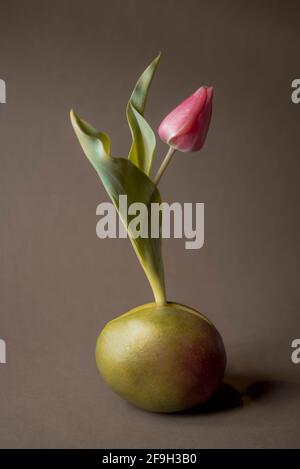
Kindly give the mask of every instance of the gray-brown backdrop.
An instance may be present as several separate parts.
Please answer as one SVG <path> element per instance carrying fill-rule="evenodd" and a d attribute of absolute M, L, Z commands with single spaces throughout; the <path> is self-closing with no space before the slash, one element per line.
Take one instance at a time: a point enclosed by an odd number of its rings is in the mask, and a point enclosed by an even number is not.
<path fill-rule="evenodd" d="M 299 180 L 300 106 L 291 103 L 291 81 L 299 76 L 300 22 L 300 1 L 100 0 L 9 1 L 0 3 L 0 77 L 7 82 L 7 104 L 0 104 L 0 191 L 1 219 L 0 242 L 0 338 L 7 340 L 7 365 L 0 365 L 0 447 L 259 447 L 298 446 L 300 425 L 300 366 L 291 364 L 291 340 L 300 336 L 299 299 Z M 108 200 L 96 174 L 83 155 L 69 123 L 68 111 L 72 108 L 111 136 L 113 154 L 126 156 L 131 143 L 125 116 L 125 107 L 136 78 L 161 49 L 163 57 L 150 94 L 147 119 L 155 129 L 164 114 L 203 83 L 215 86 L 213 119 L 205 147 L 199 154 L 178 154 L 160 184 L 164 201 L 205 202 L 205 246 L 199 251 L 185 251 L 183 239 L 164 242 L 168 297 L 199 309 L 211 319 L 222 333 L 228 354 L 227 382 L 217 402 L 201 411 L 174 416 L 147 414 L 125 403 L 105 386 L 94 367 L 94 343 L 105 322 L 130 308 L 152 300 L 152 294 L 128 240 L 98 240 L 95 234 L 97 203 Z M 167 147 L 158 141 L 157 162 Z"/>

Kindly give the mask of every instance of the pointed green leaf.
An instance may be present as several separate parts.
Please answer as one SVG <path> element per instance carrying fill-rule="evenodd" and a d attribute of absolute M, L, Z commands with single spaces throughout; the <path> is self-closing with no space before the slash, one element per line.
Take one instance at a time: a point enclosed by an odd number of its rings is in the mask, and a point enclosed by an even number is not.
<path fill-rule="evenodd" d="M 100 158 L 108 157 L 110 152 L 110 140 L 108 136 L 104 133 L 100 132 L 93 128 L 90 124 L 83 120 L 79 119 L 72 109 L 70 115 L 72 125 L 82 148 L 87 157 L 94 166 Z"/>
<path fill-rule="evenodd" d="M 128 104 L 127 107 L 127 118 L 132 136 L 132 145 L 128 156 L 131 162 L 147 175 L 150 174 L 156 142 L 155 134 L 144 118 L 144 114 L 149 88 L 160 59 L 160 53 L 146 69 L 141 76 L 136 84 Z"/>
<path fill-rule="evenodd" d="M 165 294 L 164 277 L 160 238 L 151 238 L 150 233 L 148 238 L 134 238 L 130 230 L 130 222 L 133 217 L 128 217 L 123 208 L 119 206 L 119 195 L 127 195 L 127 205 L 137 202 L 143 203 L 147 206 L 149 217 L 151 213 L 150 206 L 152 202 L 160 203 L 160 195 L 155 185 L 146 175 L 127 159 L 121 158 L 114 158 L 108 155 L 109 145 L 108 137 L 104 134 L 96 130 L 73 113 L 71 113 L 71 121 L 76 134 L 86 155 L 93 165 L 97 172 L 107 192 L 115 206 L 127 231 L 134 249 L 152 288 L 156 301 L 161 302 L 165 302 Z"/>
<path fill-rule="evenodd" d="M 144 115 L 149 89 L 161 57 L 161 52 L 150 64 L 145 70 L 140 77 L 137 82 L 131 96 L 130 101 L 136 109 L 141 115 Z"/>

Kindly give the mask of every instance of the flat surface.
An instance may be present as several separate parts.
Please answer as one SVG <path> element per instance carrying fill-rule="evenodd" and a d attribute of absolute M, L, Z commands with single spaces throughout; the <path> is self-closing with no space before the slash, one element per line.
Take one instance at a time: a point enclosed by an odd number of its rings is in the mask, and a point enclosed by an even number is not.
<path fill-rule="evenodd" d="M 0 365 L 0 447 L 117 448 L 228 448 L 299 447 L 300 413 L 300 367 L 291 363 L 291 341 L 300 336 L 299 262 L 299 141 L 300 107 L 291 103 L 291 81 L 299 75 L 300 21 L 299 2 L 190 0 L 62 1 L 9 1 L 0 5 L 0 76 L 7 83 L 7 104 L 0 106 L 0 296 L 1 300 L 0 335 L 7 343 L 7 365 Z M 199 251 L 185 251 L 184 240 L 169 240 L 163 243 L 169 299 L 199 309 L 214 322 L 224 339 L 228 356 L 227 380 L 216 400 L 207 407 L 181 415 L 158 415 L 145 413 L 126 404 L 106 387 L 95 369 L 94 346 L 100 330 L 108 320 L 137 305 L 152 301 L 151 292 L 127 240 L 98 240 L 95 234 L 97 204 L 108 199 L 92 168 L 82 154 L 69 122 L 70 107 L 112 137 L 112 154 L 126 157 L 131 140 L 125 117 L 125 107 L 136 78 L 160 49 L 164 54 L 149 97 L 147 119 L 155 129 L 164 115 L 203 83 L 215 86 L 213 121 L 204 150 L 198 154 L 177 155 L 160 184 L 164 201 L 205 202 L 205 246 Z M 157 165 L 167 147 L 158 141 Z"/>

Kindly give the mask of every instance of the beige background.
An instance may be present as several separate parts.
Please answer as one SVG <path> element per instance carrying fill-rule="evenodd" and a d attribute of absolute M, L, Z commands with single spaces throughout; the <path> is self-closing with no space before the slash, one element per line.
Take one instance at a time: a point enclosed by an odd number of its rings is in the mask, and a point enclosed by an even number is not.
<path fill-rule="evenodd" d="M 300 107 L 291 103 L 291 80 L 299 77 L 300 1 L 133 0 L 81 1 L 18 1 L 0 2 L 0 77 L 7 81 L 7 105 L 0 105 L 0 193 L 1 219 L 0 242 L 0 336 L 7 341 L 8 365 L 0 365 L 0 447 L 167 447 L 171 448 L 258 447 L 299 447 L 300 413 L 300 367 L 290 363 L 291 340 L 300 336 L 299 259 L 299 143 Z M 160 186 L 165 201 L 205 202 L 206 244 L 200 251 L 186 251 L 183 239 L 163 242 L 169 298 L 197 308 L 214 321 L 224 338 L 228 355 L 227 382 L 216 401 L 204 409 L 176 416 L 148 414 L 131 407 L 108 390 L 96 372 L 93 349 L 99 331 L 108 320 L 134 306 L 151 301 L 151 292 L 127 240 L 98 240 L 95 233 L 97 203 L 108 199 L 93 169 L 84 158 L 69 123 L 68 112 L 71 107 L 111 136 L 113 155 L 127 155 L 131 140 L 125 117 L 125 106 L 137 76 L 161 49 L 164 55 L 151 90 L 147 118 L 155 129 L 164 114 L 203 83 L 215 86 L 214 116 L 206 145 L 200 154 L 177 155 Z M 158 162 L 167 148 L 159 141 L 157 154 Z"/>

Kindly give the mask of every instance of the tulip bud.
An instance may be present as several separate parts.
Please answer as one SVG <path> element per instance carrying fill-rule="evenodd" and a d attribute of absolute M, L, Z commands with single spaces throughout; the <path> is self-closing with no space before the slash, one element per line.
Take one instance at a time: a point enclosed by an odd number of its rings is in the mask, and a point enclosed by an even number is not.
<path fill-rule="evenodd" d="M 171 146 L 182 152 L 192 152 L 200 150 L 204 144 L 209 127 L 212 111 L 212 107 L 213 87 L 206 87 L 202 86 L 193 94 L 180 104 L 164 118 L 159 127 L 158 132 L 161 139 Z"/>

